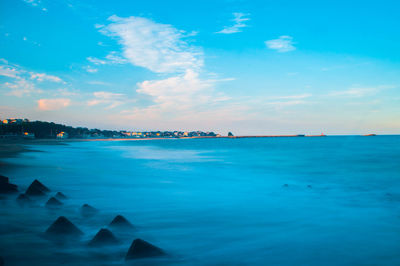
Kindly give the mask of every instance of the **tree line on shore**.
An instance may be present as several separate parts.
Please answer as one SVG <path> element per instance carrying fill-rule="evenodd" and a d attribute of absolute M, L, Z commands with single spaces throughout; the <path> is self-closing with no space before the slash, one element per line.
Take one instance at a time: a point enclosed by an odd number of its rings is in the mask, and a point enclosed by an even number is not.
<path fill-rule="evenodd" d="M 53 122 L 33 121 L 31 122 L 13 123 L 0 125 L 0 135 L 21 135 L 25 132 L 33 133 L 35 136 L 35 138 L 56 138 L 56 135 L 61 132 L 67 132 L 70 138 L 81 138 L 91 136 L 103 136 L 109 138 L 123 135 L 119 131 L 92 129 L 81 127 L 74 128 L 74 127 L 55 123 Z"/>

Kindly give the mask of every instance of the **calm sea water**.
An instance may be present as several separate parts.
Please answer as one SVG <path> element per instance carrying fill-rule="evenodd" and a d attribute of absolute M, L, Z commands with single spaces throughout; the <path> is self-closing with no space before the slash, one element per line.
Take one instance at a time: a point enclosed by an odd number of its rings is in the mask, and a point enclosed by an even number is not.
<path fill-rule="evenodd" d="M 162 248 L 172 256 L 164 259 L 136 261 L 136 265 L 400 265 L 400 136 L 369 137 L 264 138 L 260 139 L 210 139 L 72 142 L 65 145 L 37 145 L 30 147 L 41 152 L 29 152 L 8 161 L 20 165 L 6 172 L 19 187 L 26 188 L 36 177 L 54 191 L 61 191 L 69 197 L 62 209 L 50 211 L 42 207 L 43 202 L 32 208 L 20 208 L 10 199 L 2 202 L 0 230 L 4 237 L 0 241 L 0 254 L 12 265 L 54 265 L 62 262 L 68 265 L 124 265 L 124 256 L 134 238 L 142 238 Z M 89 249 L 85 244 L 100 228 L 105 226 L 116 214 L 123 214 L 137 227 L 136 231 L 116 234 L 123 241 L 118 246 L 99 250 Z M 81 242 L 59 246 L 46 241 L 39 235 L 60 215 L 65 215 L 86 233 Z M 84 202 L 101 210 L 97 216 L 89 219 L 81 217 L 78 210 Z"/>

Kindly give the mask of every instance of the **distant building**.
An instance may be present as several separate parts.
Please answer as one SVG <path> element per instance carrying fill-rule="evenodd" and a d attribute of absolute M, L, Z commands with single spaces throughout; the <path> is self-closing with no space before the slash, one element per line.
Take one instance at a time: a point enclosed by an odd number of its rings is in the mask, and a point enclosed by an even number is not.
<path fill-rule="evenodd" d="M 35 134 L 33 133 L 24 132 L 23 134 L 23 138 L 30 139 L 34 139 L 35 138 Z"/>
<path fill-rule="evenodd" d="M 68 137 L 68 133 L 66 132 L 61 132 L 57 134 L 57 138 L 62 139 L 67 139 Z"/>

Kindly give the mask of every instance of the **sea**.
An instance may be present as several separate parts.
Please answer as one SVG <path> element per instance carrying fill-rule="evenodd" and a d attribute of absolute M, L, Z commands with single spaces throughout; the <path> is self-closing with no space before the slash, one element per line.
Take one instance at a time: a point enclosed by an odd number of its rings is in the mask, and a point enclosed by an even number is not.
<path fill-rule="evenodd" d="M 45 199 L 38 199 L 33 206 L 19 206 L 15 201 L 16 196 L 4 196 L 0 202 L 0 254 L 7 265 L 247 265 L 400 265 L 400 136 L 328 136 L 318 137 L 235 138 L 86 141 L 64 142 L 60 145 L 27 145 L 32 151 L 21 153 L 18 157 L 5 159 L 11 166 L 0 174 L 7 175 L 23 192 L 35 178 L 51 189 L 49 196 L 59 191 L 68 196 L 59 209 L 44 208 Z M 117 245 L 98 248 L 88 247 L 87 243 L 118 214 L 124 215 L 136 228 L 114 233 L 120 241 Z M 43 233 L 55 219 L 61 215 L 66 217 L 85 233 L 79 240 L 66 243 L 55 243 L 43 237 Z M 163 257 L 126 261 L 125 256 L 132 242 L 138 237 L 164 250 L 168 255 Z M 83 204 L 89 204 L 100 211 L 92 217 L 83 217 L 78 210 Z"/>

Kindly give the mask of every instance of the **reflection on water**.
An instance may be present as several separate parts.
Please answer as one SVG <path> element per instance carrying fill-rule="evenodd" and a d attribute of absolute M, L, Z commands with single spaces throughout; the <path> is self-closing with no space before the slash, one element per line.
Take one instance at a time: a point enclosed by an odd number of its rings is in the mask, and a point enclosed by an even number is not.
<path fill-rule="evenodd" d="M 134 265 L 278 265 L 400 265 L 400 231 L 400 138 L 396 136 L 380 136 L 372 138 L 358 137 L 244 139 L 212 139 L 94 142 L 82 142 L 70 143 L 66 146 L 34 146 L 45 152 L 24 154 L 20 157 L 8 160 L 28 167 L 10 169 L 7 173 L 23 190 L 36 178 L 52 189 L 52 193 L 60 191 L 68 196 L 62 207 L 54 209 L 43 208 L 47 198 L 36 201 L 33 207 L 17 205 L 13 196 L 1 201 L 0 242 L 0 255 L 8 261 L 7 265 L 52 265 L 62 262 L 68 265 L 125 265 L 124 257 L 133 239 L 142 238 L 162 248 L 171 255 L 167 258 L 135 261 Z M 64 215 L 85 233 L 79 241 L 60 245 L 49 241 L 40 234 L 60 215 Z M 122 214 L 134 224 L 136 229 L 114 232 L 120 242 L 112 247 L 90 248 L 86 244 L 99 230 L 107 225 L 118 214 Z M 100 210 L 94 217 L 83 217 L 78 210 L 85 202 Z"/>

